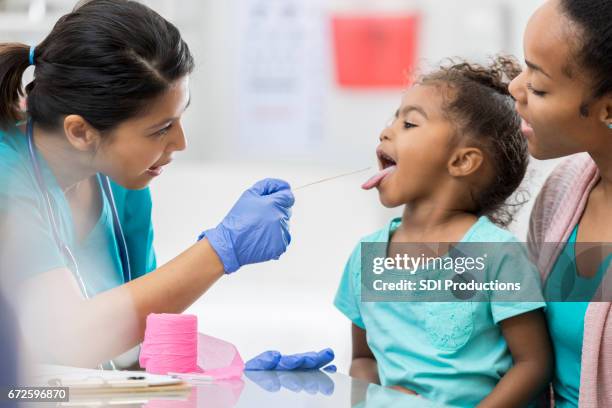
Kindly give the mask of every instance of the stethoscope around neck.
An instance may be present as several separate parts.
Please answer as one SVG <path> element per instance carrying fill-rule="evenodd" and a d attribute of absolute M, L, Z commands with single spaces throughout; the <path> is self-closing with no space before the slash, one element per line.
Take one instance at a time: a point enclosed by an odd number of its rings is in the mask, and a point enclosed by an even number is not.
<path fill-rule="evenodd" d="M 89 299 L 90 297 L 87 287 L 78 267 L 78 264 L 73 252 L 62 238 L 60 233 L 59 224 L 53 209 L 52 200 L 43 177 L 35 149 L 33 138 L 33 121 L 28 117 L 26 130 L 29 154 L 33 167 L 37 185 L 42 195 L 47 214 L 51 224 L 53 238 L 59 250 L 67 263 L 67 267 L 71 270 L 77 281 L 85 298 Z M 107 175 L 97 174 L 103 192 L 109 203 L 112 215 L 114 232 L 118 247 L 121 260 L 124 282 L 128 282 L 132 279 L 127 245 L 119 217 L 111 187 L 110 180 Z"/>

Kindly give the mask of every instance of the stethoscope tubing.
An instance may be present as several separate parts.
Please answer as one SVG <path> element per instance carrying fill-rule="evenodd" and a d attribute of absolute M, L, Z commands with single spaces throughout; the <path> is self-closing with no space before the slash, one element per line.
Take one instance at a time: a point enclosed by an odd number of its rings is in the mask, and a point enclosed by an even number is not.
<path fill-rule="evenodd" d="M 86 285 L 80 273 L 76 259 L 69 247 L 61 238 L 57 221 L 53 209 L 51 198 L 42 174 L 36 154 L 33 139 L 33 121 L 29 117 L 26 130 L 29 154 L 37 184 L 43 198 L 47 214 L 51 224 L 53 237 L 59 250 L 69 261 L 73 273 L 77 279 L 84 296 L 90 298 Z M 103 192 L 109 202 L 113 220 L 113 224 L 122 263 L 124 282 L 129 282 L 132 277 L 127 246 L 110 183 L 110 179 L 106 176 L 99 173 L 98 175 Z"/>

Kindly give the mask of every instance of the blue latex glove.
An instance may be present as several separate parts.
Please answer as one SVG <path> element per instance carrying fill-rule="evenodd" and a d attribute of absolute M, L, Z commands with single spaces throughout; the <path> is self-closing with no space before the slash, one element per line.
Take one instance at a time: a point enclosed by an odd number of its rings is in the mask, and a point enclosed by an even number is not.
<path fill-rule="evenodd" d="M 283 180 L 273 179 L 263 179 L 244 192 L 227 215 L 217 227 L 205 231 L 199 236 L 198 241 L 206 237 L 222 262 L 226 273 L 233 273 L 243 265 L 257 263 L 279 258 L 286 250 L 291 240 L 289 229 L 289 221 L 294 200 L 289 184 Z"/>
<path fill-rule="evenodd" d="M 277 351 L 267 351 L 246 362 L 244 370 L 248 371 L 275 370 L 279 371 L 298 370 L 317 370 L 329 364 L 334 358 L 334 353 L 332 349 L 327 348 L 318 352 L 309 352 L 290 355 L 283 355 Z"/>

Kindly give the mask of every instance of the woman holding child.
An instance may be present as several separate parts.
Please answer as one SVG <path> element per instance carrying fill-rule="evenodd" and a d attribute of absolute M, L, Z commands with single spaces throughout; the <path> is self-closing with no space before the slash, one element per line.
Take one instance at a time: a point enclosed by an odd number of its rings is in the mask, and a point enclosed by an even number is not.
<path fill-rule="evenodd" d="M 352 321 L 353 357 L 350 374 L 452 406 L 524 407 L 552 382 L 555 407 L 612 407 L 612 310 L 609 292 L 611 277 L 606 275 L 612 256 L 600 250 L 581 251 L 585 244 L 612 242 L 612 29 L 612 3 L 608 0 L 549 0 L 532 15 L 524 36 L 525 70 L 519 73 L 511 60 L 498 59 L 489 67 L 459 62 L 420 77 L 406 93 L 392 123 L 381 132 L 377 154 L 382 171 L 363 185 L 367 188 L 378 188 L 381 203 L 388 207 L 404 206 L 403 216 L 360 242 L 385 242 L 390 254 L 394 244 L 408 242 L 513 242 L 513 236 L 501 228 L 511 219 L 503 207 L 524 176 L 527 149 L 537 160 L 571 156 L 551 174 L 534 204 L 527 245 L 541 275 L 546 304 L 540 303 L 456 302 L 444 305 L 427 302 L 361 302 L 361 245 L 357 246 L 347 262 L 334 305 Z M 489 272 L 497 276 L 508 269 L 524 271 L 526 281 L 537 271 L 515 256 L 510 265 L 505 261 L 492 262 Z"/>

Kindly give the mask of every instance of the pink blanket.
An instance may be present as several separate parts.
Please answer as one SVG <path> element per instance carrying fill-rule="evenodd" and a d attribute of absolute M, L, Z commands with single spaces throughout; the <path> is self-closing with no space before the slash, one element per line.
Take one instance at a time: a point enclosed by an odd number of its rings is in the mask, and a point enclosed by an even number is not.
<path fill-rule="evenodd" d="M 528 237 L 528 243 L 531 255 L 538 266 L 544 283 L 564 245 L 583 213 L 590 192 L 599 179 L 598 169 L 589 155 L 584 153 L 571 156 L 558 166 L 549 177 L 537 198 L 531 216 Z M 612 407 L 612 302 L 590 302 L 585 316 L 580 385 L 579 406 L 586 408 L 599 408 Z M 598 299 L 603 299 L 603 290 L 612 288 L 612 273 L 607 273 L 597 295 Z M 602 221 L 612 225 L 612 219 Z"/>

